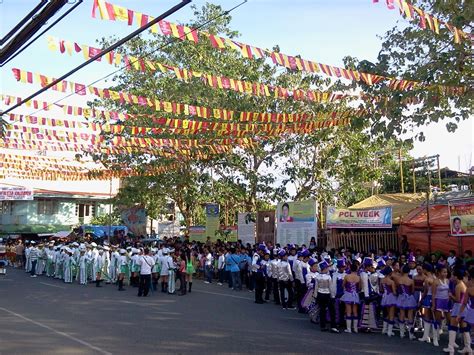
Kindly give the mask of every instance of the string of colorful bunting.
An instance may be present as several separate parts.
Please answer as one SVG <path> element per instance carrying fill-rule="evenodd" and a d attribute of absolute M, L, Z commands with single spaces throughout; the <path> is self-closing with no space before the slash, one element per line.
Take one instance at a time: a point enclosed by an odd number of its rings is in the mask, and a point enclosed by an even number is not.
<path fill-rule="evenodd" d="M 443 21 L 435 17 L 419 8 L 404 0 L 386 0 L 387 8 L 393 10 L 397 4 L 400 14 L 409 20 L 416 20 L 416 16 L 418 16 L 418 25 L 423 29 L 428 29 L 440 35 L 440 25 L 446 27 L 453 35 L 454 43 L 459 44 L 464 40 L 472 41 L 472 34 L 467 33 L 451 24 Z M 379 3 L 379 0 L 373 0 L 373 3 Z"/>
<path fill-rule="evenodd" d="M 297 100 L 307 100 L 315 102 L 332 102 L 350 96 L 360 97 L 357 95 L 348 95 L 328 92 L 297 89 L 292 89 L 255 82 L 244 81 L 223 76 L 200 72 L 171 65 L 147 60 L 133 56 L 124 56 L 110 51 L 107 63 L 114 65 L 123 65 L 130 70 L 134 69 L 140 71 L 145 72 L 149 71 L 154 72 L 158 70 L 163 73 L 170 73 L 180 80 L 187 82 L 196 78 L 200 79 L 202 83 L 215 89 L 230 90 L 245 94 L 261 97 L 273 97 L 281 99 L 288 99 L 290 96 Z M 58 51 L 61 53 L 67 53 L 71 55 L 75 53 L 82 53 L 85 59 L 89 59 L 101 51 L 101 49 L 88 46 L 65 40 L 48 37 L 48 48 L 52 51 Z M 82 87 L 77 87 L 78 94 L 86 94 Z M 55 89 L 59 90 L 66 89 L 61 84 Z M 65 48 L 73 48 L 74 50 L 69 51 Z M 28 76 L 24 79 L 28 80 Z"/>
<path fill-rule="evenodd" d="M 416 81 L 401 79 L 363 72 L 324 64 L 277 52 L 271 51 L 205 32 L 168 22 L 163 20 L 159 22 L 159 26 L 153 26 L 151 30 L 154 33 L 158 33 L 158 27 L 164 36 L 171 36 L 182 40 L 186 39 L 194 43 L 198 43 L 201 37 L 205 37 L 209 39 L 213 47 L 219 49 L 230 49 L 238 51 L 244 57 L 252 60 L 267 57 L 271 58 L 274 64 L 293 70 L 297 70 L 312 73 L 322 73 L 328 76 L 355 81 L 362 81 L 368 85 L 372 85 L 383 81 L 387 81 L 390 88 L 400 90 L 407 90 L 417 87 L 431 88 L 444 85 L 432 85 L 426 86 L 422 83 Z M 94 0 L 92 14 L 95 19 L 98 8 L 99 18 L 103 20 L 120 21 L 125 21 L 130 26 L 134 24 L 140 27 L 150 22 L 153 17 L 124 7 L 109 3 L 103 0 Z M 453 92 L 465 91 L 465 88 L 456 88 Z M 456 28 L 457 32 L 461 31 Z"/>

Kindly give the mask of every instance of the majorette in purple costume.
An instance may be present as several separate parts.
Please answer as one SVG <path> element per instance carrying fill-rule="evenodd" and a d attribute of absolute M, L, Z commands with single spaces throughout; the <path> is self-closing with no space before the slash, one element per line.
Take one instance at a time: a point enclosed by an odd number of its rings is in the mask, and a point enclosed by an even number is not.
<path fill-rule="evenodd" d="M 439 280 L 440 284 L 438 286 L 437 284 L 435 303 L 435 308 L 437 311 L 448 312 L 450 311 L 449 289 L 449 284 L 448 280 L 443 281 Z"/>
<path fill-rule="evenodd" d="M 383 288 L 383 293 L 381 302 L 381 306 L 384 307 L 389 307 L 396 306 L 397 304 L 397 297 L 393 292 L 391 285 L 386 284 L 382 284 Z M 387 267 L 382 270 L 381 269 L 381 274 L 385 277 L 390 274 L 393 270 L 389 267 Z"/>
<path fill-rule="evenodd" d="M 343 296 L 341 297 L 341 301 L 347 304 L 358 304 L 360 303 L 360 299 L 358 293 L 357 287 L 357 283 L 351 282 L 346 282 Z"/>
<path fill-rule="evenodd" d="M 474 296 L 470 296 L 468 302 L 468 303 L 463 313 L 464 319 L 464 321 L 470 324 L 470 325 L 474 325 Z"/>
<path fill-rule="evenodd" d="M 397 307 L 401 309 L 409 310 L 410 309 L 414 309 L 418 308 L 416 300 L 414 294 L 413 294 L 410 286 L 404 285 L 400 285 L 399 288 L 399 294 L 397 300 Z"/>

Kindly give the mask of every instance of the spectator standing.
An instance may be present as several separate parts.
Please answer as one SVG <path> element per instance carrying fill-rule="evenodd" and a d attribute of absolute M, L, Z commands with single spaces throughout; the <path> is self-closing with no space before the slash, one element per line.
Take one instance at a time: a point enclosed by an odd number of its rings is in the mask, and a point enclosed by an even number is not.
<path fill-rule="evenodd" d="M 16 263 L 15 267 L 20 268 L 22 268 L 24 264 L 24 246 L 21 240 L 19 240 L 19 241 L 15 248 L 16 258 Z"/>
<path fill-rule="evenodd" d="M 31 264 L 31 272 L 30 270 L 31 277 L 37 277 L 36 272 L 36 268 L 39 256 L 39 251 L 36 247 L 36 244 L 33 240 L 31 243 L 31 248 L 29 254 L 29 256 Z"/>
<path fill-rule="evenodd" d="M 155 266 L 155 261 L 149 254 L 149 249 L 145 247 L 144 251 L 144 255 L 141 255 L 135 262 L 140 266 L 139 287 L 138 293 L 138 297 L 142 296 L 147 297 L 149 292 L 151 281 L 151 275 L 154 264 Z"/>

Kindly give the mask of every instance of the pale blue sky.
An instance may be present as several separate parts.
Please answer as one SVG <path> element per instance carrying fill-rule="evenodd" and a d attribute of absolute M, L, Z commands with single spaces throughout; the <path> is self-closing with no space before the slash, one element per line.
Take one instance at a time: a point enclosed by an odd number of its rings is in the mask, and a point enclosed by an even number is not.
<path fill-rule="evenodd" d="M 406 23 L 396 11 L 390 11 L 382 4 L 372 4 L 372 0 L 250 0 L 232 13 L 233 20 L 232 27 L 241 33 L 240 41 L 263 48 L 271 48 L 274 44 L 279 44 L 283 53 L 294 55 L 301 54 L 303 58 L 323 63 L 341 66 L 344 55 L 351 55 L 360 58 L 375 61 L 381 44 L 377 37 L 398 23 L 401 27 Z M 53 76 L 59 76 L 81 62 L 83 57 L 76 55 L 72 57 L 48 51 L 45 36 L 11 62 L 1 69 L 1 93 L 24 96 L 34 91 L 37 86 L 18 83 L 13 79 L 11 68 L 16 67 Z M 454 169 L 458 169 L 458 157 L 460 157 L 460 168 L 464 171 L 472 164 L 473 140 L 473 119 L 462 123 L 456 133 L 448 133 L 442 123 L 431 126 L 424 130 L 428 140 L 423 143 L 417 143 L 412 153 L 415 157 L 440 153 L 442 166 L 449 166 Z M 110 22 L 91 18 L 92 0 L 86 0 L 74 12 L 47 34 L 85 44 L 93 45 L 98 37 L 114 35 L 122 36 L 131 32 L 136 27 L 129 27 L 123 22 Z M 2 36 L 25 14 L 30 10 L 37 1 L 29 0 L 4 0 L 0 7 L 0 31 Z M 140 1 L 110 0 L 110 2 L 156 16 L 179 1 L 165 0 L 144 0 Z M 87 84 L 100 77 L 114 70 L 112 66 L 102 63 L 94 63 L 69 79 Z M 167 19 L 174 22 L 186 22 L 193 15 L 189 7 Z M 227 10 L 241 1 L 227 0 L 213 2 L 221 5 Z M 48 101 L 60 98 L 62 94 L 54 92 L 44 94 L 39 98 Z M 206 1 L 194 0 L 193 5 L 202 6 Z M 69 102 L 81 102 L 81 98 L 69 99 Z M 21 110 L 17 112 L 28 114 L 33 110 Z M 37 115 L 48 116 L 52 113 L 41 112 Z M 96 86 L 106 86 L 105 82 Z"/>

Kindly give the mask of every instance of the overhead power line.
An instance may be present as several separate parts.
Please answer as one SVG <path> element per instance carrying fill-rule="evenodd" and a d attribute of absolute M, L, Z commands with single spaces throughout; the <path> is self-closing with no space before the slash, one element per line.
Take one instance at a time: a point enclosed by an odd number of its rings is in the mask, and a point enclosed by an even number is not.
<path fill-rule="evenodd" d="M 138 29 L 115 43 L 102 51 L 98 54 L 92 57 L 88 60 L 69 71 L 68 72 L 44 87 L 29 96 L 0 114 L 0 116 L 4 121 L 3 116 L 18 107 L 54 86 L 67 78 L 78 71 L 83 68 L 112 51 L 119 47 L 128 41 L 172 14 L 189 4 L 192 0 L 183 0 L 182 2 L 174 6 L 150 22 L 146 25 Z"/>

